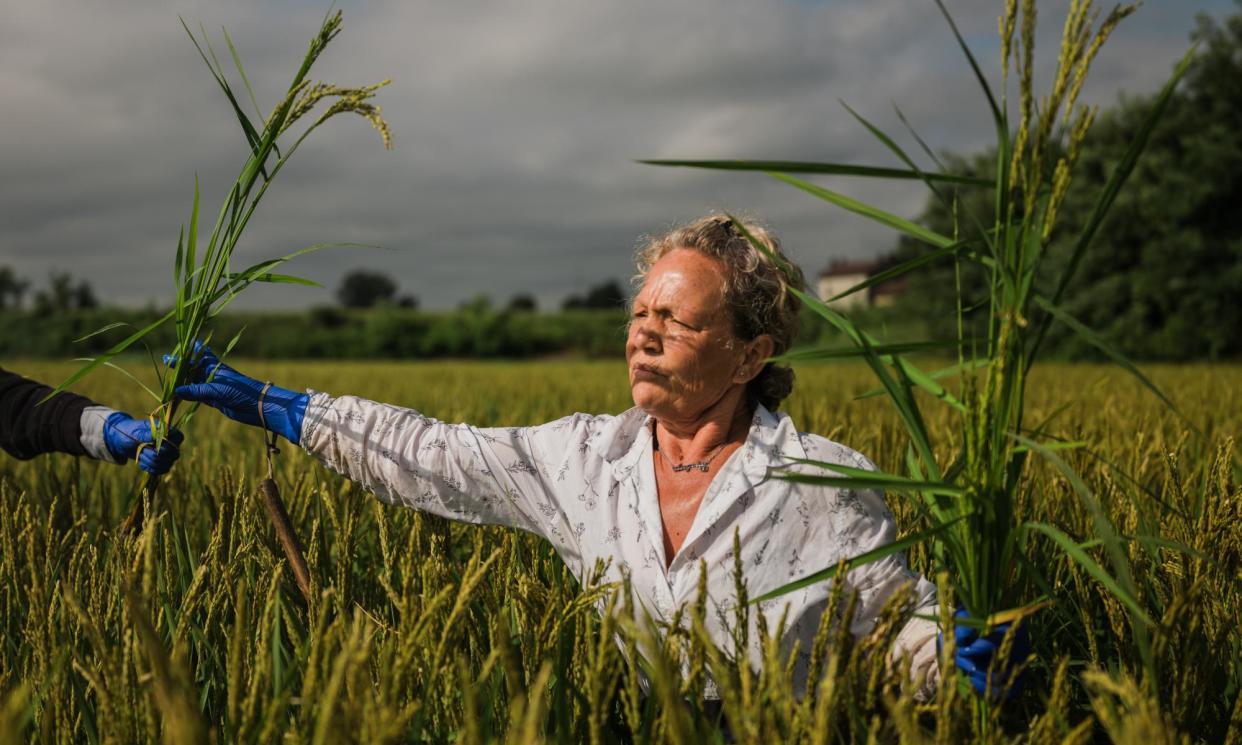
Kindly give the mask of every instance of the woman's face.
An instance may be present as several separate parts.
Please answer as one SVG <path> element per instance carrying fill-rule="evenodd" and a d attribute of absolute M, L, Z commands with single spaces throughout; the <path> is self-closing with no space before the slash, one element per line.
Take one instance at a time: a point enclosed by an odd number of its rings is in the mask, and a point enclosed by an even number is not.
<path fill-rule="evenodd" d="M 675 249 L 666 254 L 651 267 L 633 305 L 626 347 L 630 383 L 634 403 L 654 418 L 672 421 L 694 421 L 727 395 L 743 393 L 745 384 L 761 370 L 766 357 L 771 354 L 771 339 L 765 335 L 747 343 L 735 338 L 724 294 L 724 267 L 714 259 L 690 249 Z"/>

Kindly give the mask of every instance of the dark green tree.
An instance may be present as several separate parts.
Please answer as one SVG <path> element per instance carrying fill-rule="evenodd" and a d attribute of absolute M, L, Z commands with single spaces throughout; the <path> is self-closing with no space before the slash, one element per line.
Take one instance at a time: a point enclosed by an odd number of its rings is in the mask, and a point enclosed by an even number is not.
<path fill-rule="evenodd" d="M 15 310 L 20 308 L 23 297 L 29 285 L 28 281 L 20 279 L 10 267 L 0 267 L 0 310 Z"/>
<path fill-rule="evenodd" d="M 369 308 L 381 303 L 391 303 L 397 291 L 397 285 L 391 278 L 383 274 L 360 269 L 352 271 L 345 276 L 337 292 L 337 297 L 342 306 L 349 308 Z"/>
<path fill-rule="evenodd" d="M 1203 15 L 1192 38 L 1200 44 L 1193 65 L 1148 144 L 1134 172 L 1088 250 L 1061 306 L 1129 356 L 1151 359 L 1233 358 L 1242 354 L 1242 258 L 1242 75 L 1242 0 L 1237 0 L 1240 10 L 1220 23 Z M 1124 98 L 1114 108 L 1101 112 L 1087 140 L 1062 210 L 1060 232 L 1055 234 L 1043 283 L 1050 289 L 1064 267 L 1072 248 L 1065 236 L 1078 235 L 1110 175 L 1108 164 L 1115 163 L 1135 136 L 1151 104 L 1151 96 Z M 933 336 L 951 337 L 956 319 L 953 286 L 960 281 L 967 293 L 966 322 L 986 316 L 983 273 L 971 266 L 959 274 L 949 261 L 912 274 L 905 309 L 927 320 Z M 931 199 L 921 219 L 929 227 L 948 235 L 975 216 L 984 224 L 992 224 L 991 194 L 965 188 L 944 191 L 945 200 Z M 1063 355 L 1082 358 L 1096 353 L 1070 331 L 1053 323 L 1046 342 Z M 950 157 L 946 166 L 955 172 L 989 176 L 994 167 L 994 153 L 984 152 L 968 158 Z M 899 259 L 911 259 L 926 248 L 904 240 L 895 251 Z"/>
<path fill-rule="evenodd" d="M 528 312 L 534 312 L 537 308 L 537 304 L 535 298 L 528 294 L 515 294 L 510 300 L 507 307 L 509 311 Z"/>
<path fill-rule="evenodd" d="M 85 281 L 74 283 L 71 275 L 65 272 L 54 272 L 50 275 L 47 288 L 37 291 L 34 300 L 34 313 L 42 315 L 53 315 L 94 308 L 98 306 L 98 302 L 90 285 Z"/>
<path fill-rule="evenodd" d="M 563 304 L 564 309 L 594 309 L 601 310 L 623 308 L 626 303 L 626 295 L 619 282 L 614 279 L 602 282 L 589 288 L 585 296 L 574 295 L 568 298 Z"/>

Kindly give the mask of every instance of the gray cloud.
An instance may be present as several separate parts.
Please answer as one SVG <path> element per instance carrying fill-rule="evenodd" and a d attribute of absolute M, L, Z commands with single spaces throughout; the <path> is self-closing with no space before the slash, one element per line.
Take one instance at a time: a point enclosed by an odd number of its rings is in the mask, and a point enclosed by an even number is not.
<path fill-rule="evenodd" d="M 429 307 L 445 307 L 483 291 L 502 301 L 516 292 L 533 292 L 547 308 L 591 281 L 629 276 L 631 251 L 639 236 L 714 208 L 760 214 L 778 229 L 795 258 L 812 273 L 833 257 L 875 255 L 893 244 L 890 233 L 761 176 L 653 168 L 632 162 L 643 157 L 796 158 L 891 164 L 893 159 L 836 103 L 839 98 L 894 133 L 901 130 L 891 106 L 895 101 L 935 147 L 965 152 L 985 145 L 990 135 L 985 103 L 932 3 L 888 0 L 576 3 L 548 0 L 513 3 L 465 0 L 454 3 L 347 2 L 344 30 L 315 71 L 328 80 L 352 84 L 394 78 L 379 99 L 395 132 L 395 151 L 384 152 L 366 122 L 336 120 L 312 137 L 271 191 L 239 252 L 239 261 L 255 260 L 321 241 L 373 242 L 385 251 L 329 251 L 300 260 L 297 271 L 332 286 L 347 269 L 362 265 L 391 272 Z M 176 19 L 205 23 L 224 53 L 220 25 L 230 29 L 265 108 L 283 90 L 324 10 L 304 3 L 53 1 L 12 5 L 0 30 L 0 95 L 6 103 L 0 144 L 0 262 L 39 282 L 54 268 L 90 279 L 105 298 L 120 303 L 166 302 L 177 229 L 187 218 L 196 173 L 206 214 L 213 215 L 246 152 L 229 110 Z M 1156 88 L 1186 47 L 1195 11 L 1228 12 L 1226 0 L 1151 3 L 1123 25 L 1104 52 L 1086 92 L 1098 104 Z M 996 69 L 995 0 L 953 0 L 949 4 L 987 69 Z M 825 184 L 912 217 L 924 201 L 919 186 L 829 179 Z M 325 291 L 265 287 L 249 295 L 248 305 L 272 307 L 331 302 Z M 1047 79 L 1065 2 L 1041 2 L 1042 79 Z"/>

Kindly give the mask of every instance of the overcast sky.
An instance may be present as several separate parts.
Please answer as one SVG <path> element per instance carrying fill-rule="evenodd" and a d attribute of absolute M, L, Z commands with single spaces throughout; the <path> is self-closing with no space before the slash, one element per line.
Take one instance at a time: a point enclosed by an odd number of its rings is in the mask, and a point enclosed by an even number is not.
<path fill-rule="evenodd" d="M 897 165 L 839 105 L 838 98 L 896 134 L 902 130 L 892 107 L 896 103 L 934 148 L 965 152 L 987 145 L 990 135 L 985 103 L 931 0 L 705 0 L 341 2 L 345 26 L 313 72 L 328 82 L 358 84 L 393 78 L 378 99 L 394 133 L 394 150 L 386 152 L 365 120 L 340 117 L 314 134 L 276 181 L 237 252 L 245 264 L 322 241 L 377 243 L 383 250 L 326 252 L 300 260 L 289 270 L 325 283 L 328 289 L 259 286 L 245 300 L 248 307 L 292 307 L 328 303 L 342 274 L 358 266 L 390 273 L 426 307 L 445 309 L 482 291 L 502 304 L 515 293 L 531 293 L 547 309 L 591 283 L 632 274 L 631 254 L 640 237 L 711 210 L 748 211 L 770 222 L 807 273 L 819 272 L 831 259 L 871 257 L 892 247 L 892 234 L 763 176 L 636 165 L 638 158 L 772 158 Z M 188 217 L 196 173 L 202 184 L 204 212 L 213 216 L 247 154 L 235 118 L 177 20 L 206 26 L 222 49 L 221 25 L 235 40 L 265 112 L 285 89 L 328 3 L 297 1 L 5 0 L 0 30 L 0 261 L 40 286 L 54 269 L 88 279 L 107 303 L 168 303 L 177 230 Z M 1199 11 L 1221 17 L 1236 6 L 1228 0 L 1150 0 L 1113 35 L 1084 93 L 1095 104 L 1157 89 L 1185 49 Z M 988 70 L 998 68 L 995 26 L 1001 0 L 946 0 Z M 827 178 L 824 184 L 912 217 L 924 203 L 921 187 Z M 1045 84 L 1067 0 L 1040 2 Z"/>

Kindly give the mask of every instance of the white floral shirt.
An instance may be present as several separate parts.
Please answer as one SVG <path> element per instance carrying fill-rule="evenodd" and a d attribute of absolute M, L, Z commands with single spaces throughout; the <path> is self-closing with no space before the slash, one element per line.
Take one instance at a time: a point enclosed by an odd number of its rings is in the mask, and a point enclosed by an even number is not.
<path fill-rule="evenodd" d="M 819 436 L 797 432 L 789 416 L 758 406 L 747 439 L 714 476 L 679 552 L 667 563 L 653 463 L 652 419 L 636 407 L 617 416 L 576 414 L 540 426 L 497 428 L 442 423 L 416 411 L 353 397 L 311 396 L 301 434 L 301 446 L 327 466 L 370 490 L 383 500 L 464 522 L 516 527 L 546 538 L 580 579 L 593 571 L 598 561 L 608 562 L 606 580 L 619 580 L 628 572 L 635 595 L 654 618 L 669 621 L 677 607 L 696 601 L 701 561 L 708 567 L 707 626 L 718 646 L 732 653 L 734 532 L 739 534 L 747 593 L 753 598 L 813 572 L 895 540 L 895 522 L 880 493 L 800 484 L 774 478 L 770 469 L 791 467 L 790 459 L 803 458 L 867 469 L 875 466 L 859 453 Z M 849 572 L 846 582 L 860 594 L 851 632 L 867 633 L 890 595 L 911 583 L 916 609 L 934 614 L 935 586 L 908 569 L 902 556 L 895 555 Z M 787 605 L 787 624 L 782 645 L 788 654 L 797 642 L 796 684 L 803 688 L 812 641 L 832 588 L 829 581 L 757 605 L 774 631 Z M 912 676 L 924 681 L 924 694 L 937 684 L 935 623 L 914 618 L 901 632 L 894 653 L 910 652 L 913 662 Z M 762 656 L 752 627 L 749 655 L 756 666 Z"/>

